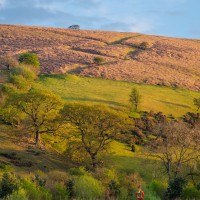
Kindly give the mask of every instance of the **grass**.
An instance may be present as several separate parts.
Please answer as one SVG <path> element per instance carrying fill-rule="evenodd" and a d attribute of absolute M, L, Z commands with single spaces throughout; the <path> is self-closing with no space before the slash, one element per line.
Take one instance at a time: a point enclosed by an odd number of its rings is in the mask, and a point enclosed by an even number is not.
<path fill-rule="evenodd" d="M 152 110 L 156 112 L 161 111 L 167 115 L 172 114 L 176 117 L 179 117 L 188 112 L 195 112 L 196 110 L 193 104 L 193 98 L 200 97 L 200 93 L 184 89 L 150 85 L 130 83 L 130 82 L 117 81 L 100 79 L 96 78 L 90 78 L 80 77 L 72 75 L 41 75 L 39 81 L 40 85 L 44 85 L 54 92 L 61 96 L 66 102 L 78 102 L 95 103 L 99 103 L 107 105 L 111 107 L 116 107 L 122 109 L 127 109 L 129 104 L 129 95 L 133 87 L 137 87 L 142 95 L 142 101 L 140 107 L 141 111 L 148 111 Z"/>
<path fill-rule="evenodd" d="M 142 178 L 143 178 L 145 182 L 151 182 L 154 178 L 165 181 L 166 177 L 162 174 L 160 170 L 161 168 L 161 164 L 160 162 L 153 159 L 148 158 L 144 153 L 144 149 L 140 146 L 136 146 L 136 151 L 132 152 L 130 147 L 125 144 L 115 141 L 113 143 L 112 141 L 110 148 L 110 152 L 104 157 L 105 165 L 108 167 L 112 166 L 112 169 L 116 169 L 118 172 L 131 174 L 135 173 L 139 173 Z"/>

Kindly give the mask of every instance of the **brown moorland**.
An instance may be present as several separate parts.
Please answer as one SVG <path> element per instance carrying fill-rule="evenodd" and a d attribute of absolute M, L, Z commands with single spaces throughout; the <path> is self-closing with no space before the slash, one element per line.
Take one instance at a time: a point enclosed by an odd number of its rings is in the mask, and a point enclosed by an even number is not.
<path fill-rule="evenodd" d="M 59 74 L 66 73 L 76 74 L 81 76 L 98 77 L 108 79 L 129 81 L 132 82 L 182 87 L 194 90 L 200 91 L 200 40 L 181 39 L 132 33 L 99 31 L 75 30 L 52 28 L 8 25 L 0 25 L 0 56 L 8 55 L 17 56 L 23 52 L 30 51 L 38 54 L 41 64 L 41 73 Z M 92 60 L 97 56 L 104 58 L 105 63 L 97 67 Z M 142 42 L 148 42 L 148 47 L 144 50 L 138 48 Z"/>

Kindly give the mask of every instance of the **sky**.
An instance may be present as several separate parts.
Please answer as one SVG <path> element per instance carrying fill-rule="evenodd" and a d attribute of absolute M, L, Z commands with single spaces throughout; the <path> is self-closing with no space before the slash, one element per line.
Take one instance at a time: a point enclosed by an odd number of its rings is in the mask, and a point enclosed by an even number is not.
<path fill-rule="evenodd" d="M 104 30 L 128 32 L 136 32 L 148 34 L 187 38 L 191 38 L 200 39 L 200 0 L 0 0 L 0 24 L 13 24 L 28 25 L 66 28 L 74 24 L 80 25 L 81 29 L 96 30 Z"/>

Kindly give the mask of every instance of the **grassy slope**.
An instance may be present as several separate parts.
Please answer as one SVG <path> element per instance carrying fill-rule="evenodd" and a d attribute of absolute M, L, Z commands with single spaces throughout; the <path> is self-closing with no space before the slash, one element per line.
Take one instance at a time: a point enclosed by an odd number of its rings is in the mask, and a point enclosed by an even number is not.
<path fill-rule="evenodd" d="M 40 83 L 46 86 L 57 94 L 61 95 L 63 99 L 69 102 L 74 101 L 80 102 L 95 103 L 102 103 L 111 106 L 117 106 L 121 108 L 126 108 L 128 104 L 129 95 L 133 87 L 137 87 L 139 89 L 142 96 L 141 110 L 146 111 L 152 110 L 157 112 L 161 111 L 167 114 L 172 114 L 177 117 L 181 116 L 187 112 L 194 112 L 195 108 L 193 104 L 193 97 L 200 97 L 200 93 L 183 89 L 179 89 L 157 86 L 141 84 L 136 84 L 127 82 L 107 80 L 92 78 L 84 78 L 76 76 L 68 75 L 41 75 L 40 78 Z"/>
<path fill-rule="evenodd" d="M 46 86 L 63 97 L 67 102 L 78 101 L 92 103 L 102 103 L 111 106 L 117 106 L 124 109 L 128 103 L 128 97 L 133 86 L 137 86 L 139 89 L 143 97 L 142 108 L 144 110 L 149 110 L 162 111 L 167 114 L 171 113 L 178 117 L 188 111 L 194 111 L 193 103 L 192 101 L 194 97 L 200 96 L 199 93 L 187 90 L 169 88 L 156 86 L 136 84 L 126 82 L 105 80 L 90 78 L 85 78 L 69 75 L 44 75 L 40 77 L 39 83 Z M 149 182 L 154 178 L 161 178 L 159 174 L 155 172 L 158 170 L 154 168 L 151 165 L 147 165 L 147 158 L 144 156 L 140 147 L 136 147 L 136 153 L 132 153 L 129 147 L 123 144 L 114 141 L 111 146 L 111 154 L 109 154 L 104 158 L 106 166 L 112 167 L 123 172 L 138 172 L 145 181 Z M 14 131 L 0 124 L 0 152 L 17 152 L 17 155 L 23 160 L 32 160 L 35 164 L 33 168 L 19 167 L 14 167 L 19 173 L 24 174 L 40 169 L 43 170 L 67 170 L 67 163 L 60 161 L 60 158 L 49 152 L 36 156 L 31 152 L 27 152 L 27 147 L 20 146 L 16 144 L 15 138 L 8 134 Z M 10 163 L 10 160 L 0 156 L 0 159 Z M 47 165 L 47 168 L 43 167 Z"/>
<path fill-rule="evenodd" d="M 0 154 L 5 153 L 9 154 L 16 153 L 16 157 L 20 158 L 20 162 L 31 161 L 35 164 L 31 167 L 18 167 L 12 164 L 12 159 L 6 158 L 0 155 L 0 176 L 1 174 L 1 167 L 6 163 L 14 167 L 15 171 L 19 174 L 24 176 L 30 173 L 34 173 L 36 171 L 41 170 L 45 172 L 54 171 L 54 170 L 65 171 L 70 167 L 69 163 L 64 160 L 59 156 L 52 152 L 37 150 L 32 149 L 32 152 L 28 147 L 21 144 L 14 135 L 12 127 L 5 126 L 0 124 Z M 140 175 L 145 181 L 150 182 L 154 176 L 153 168 L 151 164 L 148 165 L 148 170 L 140 166 L 147 166 L 147 162 L 146 158 L 142 153 L 141 147 L 136 146 L 136 153 L 131 152 L 131 148 L 126 145 L 118 142 L 112 142 L 110 150 L 108 154 L 104 158 L 104 160 L 106 167 L 114 169 L 123 173 L 124 172 L 132 173 L 136 172 L 140 174 Z M 37 151 L 41 152 L 39 155 L 35 155 L 35 152 L 39 152 Z M 161 178 L 158 173 L 157 177 Z"/>

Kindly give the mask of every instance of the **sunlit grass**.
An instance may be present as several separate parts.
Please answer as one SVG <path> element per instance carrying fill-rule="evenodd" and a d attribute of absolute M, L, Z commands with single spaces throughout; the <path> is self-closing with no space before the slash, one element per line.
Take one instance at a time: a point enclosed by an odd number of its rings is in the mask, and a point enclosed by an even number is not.
<path fill-rule="evenodd" d="M 121 109 L 128 109 L 129 101 L 129 95 L 133 87 L 137 87 L 142 95 L 142 101 L 140 107 L 141 111 L 148 111 L 152 110 L 156 112 L 161 111 L 167 115 L 172 113 L 175 117 L 179 117 L 188 112 L 195 112 L 196 110 L 192 100 L 196 97 L 200 97 L 200 93 L 193 91 L 182 89 L 159 86 L 132 83 L 120 81 L 104 80 L 104 79 L 80 77 L 72 75 L 41 75 L 40 78 L 39 83 L 46 86 L 53 91 L 58 94 L 67 102 L 78 102 L 95 103 L 99 103 L 107 105 L 113 107 L 117 107 Z"/>

